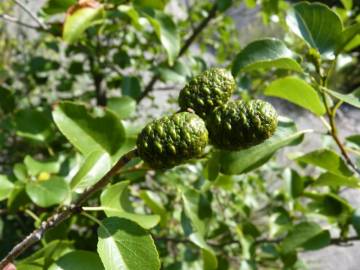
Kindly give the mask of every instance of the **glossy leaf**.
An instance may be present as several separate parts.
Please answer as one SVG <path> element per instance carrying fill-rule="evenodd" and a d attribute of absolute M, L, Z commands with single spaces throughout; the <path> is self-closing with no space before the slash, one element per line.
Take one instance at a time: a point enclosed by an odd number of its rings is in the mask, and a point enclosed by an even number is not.
<path fill-rule="evenodd" d="M 14 188 L 14 184 L 8 180 L 7 176 L 5 175 L 0 175 L 0 201 L 8 198 L 10 194 Z"/>
<path fill-rule="evenodd" d="M 275 68 L 292 70 L 300 72 L 303 70 L 300 65 L 296 60 L 296 55 L 289 49 L 286 46 L 283 42 L 277 39 L 261 39 L 253 42 L 247 45 L 236 57 L 232 65 L 232 73 L 234 76 L 238 74 L 240 70 L 247 71 L 256 69 L 260 69 Z"/>
<path fill-rule="evenodd" d="M 282 242 L 281 245 L 282 252 L 286 254 L 292 252 L 298 248 L 302 248 L 306 250 L 314 250 L 322 248 L 330 244 L 330 235 L 329 231 L 322 229 L 318 224 L 311 222 L 303 222 L 296 225 L 289 233 Z"/>
<path fill-rule="evenodd" d="M 324 4 L 316 3 L 301 2 L 294 5 L 287 15 L 286 20 L 290 30 L 300 37 L 310 46 L 318 50 L 321 54 L 325 55 L 330 53 L 334 53 L 337 47 L 338 42 L 341 38 L 342 30 L 342 22 L 340 18 L 337 14 Z"/>
<path fill-rule="evenodd" d="M 134 115 L 136 108 L 136 101 L 132 98 L 128 96 L 122 96 L 124 97 L 110 98 L 108 99 L 108 103 L 107 105 L 108 109 L 112 110 L 121 119 L 125 119 L 130 117 Z"/>
<path fill-rule="evenodd" d="M 91 252 L 89 251 L 77 250 L 68 253 L 58 259 L 49 269 L 50 270 L 70 270 L 81 269 L 101 270 L 105 269 L 97 253 Z"/>
<path fill-rule="evenodd" d="M 357 89 L 352 92 L 353 93 L 347 94 L 341 94 L 341 93 L 324 88 L 324 90 L 332 96 L 338 99 L 355 107 L 360 108 L 360 88 Z"/>
<path fill-rule="evenodd" d="M 168 61 L 170 65 L 174 65 L 173 64 L 180 50 L 180 37 L 178 32 L 177 27 L 170 16 L 158 10 L 155 10 L 147 8 L 146 9 L 142 9 L 142 11 L 153 27 L 156 34 L 160 41 L 162 45 L 165 49 L 168 55 Z"/>
<path fill-rule="evenodd" d="M 269 160 L 276 151 L 284 147 L 298 144 L 302 141 L 304 133 L 310 132 L 309 130 L 301 131 L 297 131 L 294 123 L 286 119 L 282 118 L 279 122 L 277 130 L 271 138 L 256 146 L 243 150 L 231 152 L 224 151 L 219 153 L 220 171 L 225 174 L 239 174 L 244 173 L 259 167 Z"/>
<path fill-rule="evenodd" d="M 327 149 L 319 149 L 297 158 L 297 161 L 312 165 L 323 169 L 328 171 L 336 175 L 345 176 L 352 176 L 352 171 L 348 168 L 346 164 L 343 160 L 338 154 L 331 150 Z"/>
<path fill-rule="evenodd" d="M 98 2 L 91 0 L 86 1 L 82 4 L 77 4 L 69 9 L 64 23 L 63 30 L 63 40 L 69 43 L 73 43 L 78 40 L 85 31 L 88 28 L 98 21 L 102 17 L 103 13 L 103 6 Z"/>
<path fill-rule="evenodd" d="M 111 155 L 115 155 L 120 149 L 125 140 L 125 131 L 123 126 L 115 114 L 105 109 L 99 109 L 92 114 L 90 112 L 84 105 L 71 102 L 60 102 L 55 108 L 53 112 L 53 117 L 56 124 L 60 130 L 67 138 L 82 154 L 87 155 L 97 150 L 107 152 Z"/>
<path fill-rule="evenodd" d="M 45 208 L 54 205 L 62 203 L 67 197 L 69 195 L 70 191 L 69 187 L 67 183 L 63 178 L 57 177 L 53 177 L 48 180 L 44 181 L 30 182 L 26 184 L 26 192 L 32 201 L 37 205 Z"/>
<path fill-rule="evenodd" d="M 319 116 L 323 115 L 326 112 L 325 107 L 318 94 L 308 83 L 299 78 L 292 76 L 288 76 L 290 77 L 281 78 L 271 82 L 269 86 L 265 90 L 265 95 L 269 96 L 273 96 L 285 99 L 306 109 L 310 111 Z"/>
<path fill-rule="evenodd" d="M 106 270 L 160 270 L 160 263 L 158 254 L 154 243 L 149 232 L 148 232 L 134 222 L 123 218 L 113 217 L 103 220 L 98 230 L 98 253 Z"/>
<path fill-rule="evenodd" d="M 160 216 L 156 215 L 149 215 L 139 214 L 135 213 L 132 205 L 129 199 L 130 194 L 128 189 L 129 181 L 125 181 L 109 186 L 101 195 L 101 205 L 105 212 L 108 217 L 115 216 L 131 220 L 146 229 L 150 229 L 158 224 L 160 220 Z"/>
<path fill-rule="evenodd" d="M 76 190 L 80 192 L 86 188 L 91 186 L 101 179 L 111 168 L 111 159 L 109 155 L 105 152 L 98 151 L 94 151 L 87 156 L 84 161 L 81 167 L 74 177 L 71 181 L 71 189 Z"/>
<path fill-rule="evenodd" d="M 360 188 L 360 180 L 355 177 L 347 177 L 327 172 L 322 174 L 317 178 L 313 184 L 315 186 L 326 186 L 336 188 L 341 187 Z"/>

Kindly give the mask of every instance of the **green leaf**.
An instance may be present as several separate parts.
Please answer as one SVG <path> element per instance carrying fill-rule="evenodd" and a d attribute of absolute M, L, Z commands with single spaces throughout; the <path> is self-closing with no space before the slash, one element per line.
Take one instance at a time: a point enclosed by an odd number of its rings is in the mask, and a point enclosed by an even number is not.
<path fill-rule="evenodd" d="M 323 230 L 318 224 L 311 222 L 303 222 L 296 225 L 289 233 L 282 242 L 281 245 L 282 252 L 286 254 L 296 250 L 296 249 L 301 248 L 308 250 L 313 250 L 320 249 L 330 244 L 330 234 L 328 230 Z"/>
<path fill-rule="evenodd" d="M 122 96 L 124 97 L 109 98 L 108 101 L 107 105 L 108 109 L 112 110 L 121 119 L 125 119 L 130 117 L 134 115 L 136 108 L 136 101 L 132 98 L 128 96 Z"/>
<path fill-rule="evenodd" d="M 347 177 L 327 172 L 322 174 L 315 180 L 315 182 L 311 185 L 318 186 L 326 186 L 330 187 L 335 188 L 341 187 L 360 188 L 360 179 L 358 179 L 354 177 Z"/>
<path fill-rule="evenodd" d="M 70 192 L 69 187 L 67 183 L 63 178 L 57 177 L 52 177 L 48 180 L 44 181 L 32 182 L 26 183 L 26 192 L 32 201 L 37 205 L 45 208 L 54 205 L 62 203 L 68 196 Z"/>
<path fill-rule="evenodd" d="M 149 232 L 145 231 L 142 227 L 131 221 L 126 219 L 115 217 L 104 219 L 98 230 L 98 252 L 106 270 L 160 270 L 160 260 L 154 243 Z"/>
<path fill-rule="evenodd" d="M 75 0 L 48 0 L 45 5 L 42 9 L 43 12 L 48 15 L 53 15 L 61 13 L 65 13 L 70 6 L 76 4 L 77 1 Z"/>
<path fill-rule="evenodd" d="M 247 71 L 258 69 L 278 68 L 292 70 L 302 72 L 302 68 L 296 60 L 296 55 L 290 50 L 286 46 L 281 40 L 275 39 L 261 39 L 253 42 L 247 45 L 236 57 L 232 65 L 232 73 L 235 77 L 239 72 L 240 70 Z"/>
<path fill-rule="evenodd" d="M 79 39 L 86 29 L 98 22 L 103 17 L 104 11 L 103 7 L 100 3 L 94 2 L 97 4 L 85 5 L 78 4 L 74 6 L 70 13 L 67 14 L 64 24 L 63 29 L 63 40 L 69 43 L 73 43 Z"/>
<path fill-rule="evenodd" d="M 16 131 L 18 136 L 24 137 L 30 139 L 41 142 L 45 142 L 49 140 L 53 134 L 51 126 L 51 119 L 46 111 L 38 109 L 32 109 L 28 108 L 30 109 L 26 109 L 18 111 L 15 116 Z"/>
<path fill-rule="evenodd" d="M 151 0 L 135 0 L 133 1 L 134 5 L 141 7 L 145 7 L 152 8 L 156 9 L 163 10 L 168 2 L 168 0 L 159 0 L 155 1 Z"/>
<path fill-rule="evenodd" d="M 218 263 L 216 255 L 212 248 L 207 244 L 202 236 L 198 233 L 192 233 L 189 237 L 190 241 L 194 243 L 196 245 L 201 248 L 202 257 L 203 261 L 203 265 L 202 269 L 210 270 L 214 270 L 218 269 Z"/>
<path fill-rule="evenodd" d="M 8 180 L 7 176 L 5 175 L 0 175 L 0 201 L 8 198 L 10 194 L 14 188 L 14 184 Z"/>
<path fill-rule="evenodd" d="M 346 10 L 350 10 L 352 9 L 353 1 L 351 0 L 341 0 L 341 2 L 345 8 Z"/>
<path fill-rule="evenodd" d="M 82 191 L 87 188 L 91 186 L 97 182 L 110 170 L 111 166 L 111 159 L 109 155 L 105 152 L 99 151 L 94 151 L 87 156 L 84 161 L 81 167 L 71 181 L 70 185 L 72 190 Z"/>
<path fill-rule="evenodd" d="M 163 226 L 167 226 L 167 211 L 162 202 L 160 197 L 154 192 L 147 190 L 142 190 L 139 195 L 140 197 L 146 204 L 151 210 L 154 213 L 160 216 L 161 218 L 160 224 Z"/>
<path fill-rule="evenodd" d="M 80 250 L 76 250 L 68 253 L 58 259 L 49 269 L 50 270 L 71 270 L 80 269 L 103 270 L 104 268 L 103 264 L 102 263 L 98 254 L 93 252 Z"/>
<path fill-rule="evenodd" d="M 139 96 L 141 92 L 141 86 L 140 81 L 137 77 L 131 76 L 124 76 L 122 80 L 122 84 L 121 87 L 123 96 L 128 96 L 134 98 L 132 99 L 137 99 Z"/>
<path fill-rule="evenodd" d="M 351 223 L 354 228 L 356 232 L 357 236 L 360 236 L 360 210 L 359 208 L 355 210 L 352 216 Z"/>
<path fill-rule="evenodd" d="M 289 193 L 292 198 L 296 198 L 302 195 L 302 194 L 304 190 L 304 181 L 302 177 L 294 170 L 289 170 L 290 174 L 288 178 L 286 179 L 288 190 Z"/>
<path fill-rule="evenodd" d="M 360 35 L 360 24 L 359 22 L 357 23 L 352 25 L 343 30 L 341 37 L 341 38 L 338 43 L 337 49 L 337 53 L 340 53 L 344 48 L 346 52 L 347 51 L 351 50 L 351 49 L 356 47 L 357 42 L 356 39 L 360 38 L 359 33 Z"/>
<path fill-rule="evenodd" d="M 360 88 L 357 89 L 352 92 L 353 93 L 347 94 L 342 94 L 335 91 L 330 90 L 326 88 L 323 88 L 324 90 L 332 96 L 338 99 L 355 107 L 360 108 Z"/>
<path fill-rule="evenodd" d="M 59 172 L 60 170 L 60 163 L 58 160 L 44 161 L 39 161 L 32 158 L 31 156 L 27 155 L 24 160 L 24 163 L 26 167 L 28 173 L 33 176 L 37 176 L 39 174 L 43 172 L 46 172 L 50 174 L 52 173 L 55 174 Z"/>
<path fill-rule="evenodd" d="M 101 205 L 105 212 L 108 217 L 115 216 L 131 220 L 135 222 L 141 226 L 146 229 L 150 229 L 158 224 L 160 220 L 160 216 L 156 215 L 149 215 L 139 214 L 135 213 L 131 203 L 129 199 L 130 194 L 128 189 L 129 181 L 124 181 L 116 184 L 112 185 L 105 189 L 101 195 Z"/>
<path fill-rule="evenodd" d="M 360 135 L 353 135 L 346 137 L 346 141 L 350 142 L 358 146 L 359 148 L 360 146 Z"/>
<path fill-rule="evenodd" d="M 352 176 L 353 174 L 351 170 L 347 166 L 343 159 L 333 151 L 328 149 L 319 149 L 314 151 L 295 159 L 299 162 L 303 162 L 321 168 L 330 172 L 336 175 L 345 176 Z"/>
<path fill-rule="evenodd" d="M 310 132 L 309 130 L 297 131 L 294 122 L 281 118 L 279 122 L 277 130 L 271 138 L 256 146 L 246 149 L 232 152 L 224 151 L 219 152 L 220 171 L 225 174 L 239 174 L 244 173 L 259 167 L 269 160 L 276 151 L 286 146 L 296 145 L 301 142 L 305 133 Z"/>
<path fill-rule="evenodd" d="M 53 112 L 53 117 L 56 124 L 60 130 L 71 143 L 84 155 L 88 155 L 97 150 L 107 152 L 112 156 L 116 154 L 120 149 L 125 140 L 125 131 L 121 122 L 115 114 L 104 108 L 99 108 L 95 111 L 96 115 L 90 113 L 84 105 L 71 102 L 60 102 L 55 108 Z"/>
<path fill-rule="evenodd" d="M 316 3 L 301 2 L 294 5 L 287 15 L 286 20 L 289 27 L 293 32 L 301 38 L 310 46 L 318 50 L 323 55 L 334 53 L 337 47 L 338 42 L 341 38 L 343 28 L 341 19 L 337 14 L 324 4 Z"/>
<path fill-rule="evenodd" d="M 304 108 L 310 111 L 319 116 L 323 115 L 326 111 L 322 101 L 321 100 L 315 89 L 314 89 L 306 82 L 299 78 L 292 76 L 287 77 L 278 79 L 270 83 L 270 84 L 265 90 L 265 95 L 278 97 L 287 100 Z"/>
<path fill-rule="evenodd" d="M 153 26 L 154 30 L 162 45 L 165 49 L 168 55 L 168 59 L 169 65 L 173 65 L 174 62 L 180 50 L 180 36 L 175 23 L 173 22 L 172 17 L 158 10 L 147 8 L 143 8 L 145 9 L 141 9 L 142 12 L 149 21 L 152 26 Z"/>
<path fill-rule="evenodd" d="M 194 189 L 189 188 L 183 192 L 182 196 L 184 207 L 185 212 L 187 217 L 191 220 L 191 223 L 193 228 L 193 232 L 198 233 L 202 236 L 206 235 L 207 230 L 208 222 L 212 214 L 212 212 L 210 204 L 205 197 L 205 196 L 198 191 Z"/>
<path fill-rule="evenodd" d="M 0 108 L 4 113 L 8 113 L 12 112 L 15 108 L 15 99 L 12 92 L 8 89 L 2 86 L 0 86 Z"/>

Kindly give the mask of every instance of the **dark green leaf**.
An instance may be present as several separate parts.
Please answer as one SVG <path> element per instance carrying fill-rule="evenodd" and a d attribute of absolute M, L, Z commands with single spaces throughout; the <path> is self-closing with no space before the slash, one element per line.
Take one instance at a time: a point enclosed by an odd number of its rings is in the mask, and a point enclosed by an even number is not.
<path fill-rule="evenodd" d="M 122 83 L 121 87 L 123 96 L 128 96 L 133 98 L 134 99 L 138 98 L 141 92 L 141 87 L 140 80 L 136 77 L 130 76 L 126 76 L 122 78 Z"/>
<path fill-rule="evenodd" d="M 80 250 L 76 250 L 68 253 L 58 259 L 49 269 L 50 270 L 77 270 L 83 269 L 83 270 L 87 269 L 96 270 L 103 270 L 104 268 L 98 254 L 97 254 L 93 252 Z"/>
<path fill-rule="evenodd" d="M 318 50 L 320 53 L 324 55 L 335 52 L 338 43 L 341 38 L 343 25 L 340 17 L 326 5 L 317 3 L 300 2 L 302 3 L 295 4 L 291 10 L 288 13 L 286 20 L 289 27 L 294 33 L 300 37 L 312 47 Z"/>
<path fill-rule="evenodd" d="M 0 86 L 0 108 L 4 113 L 8 113 L 12 112 L 15 108 L 15 99 L 12 92 L 8 89 L 4 87 Z"/>
<path fill-rule="evenodd" d="M 56 124 L 60 130 L 75 147 L 84 155 L 88 155 L 97 150 L 99 151 L 108 152 L 111 156 L 115 155 L 125 141 L 125 131 L 121 122 L 115 114 L 105 109 L 99 108 L 95 111 L 96 115 L 90 113 L 90 112 L 84 105 L 71 102 L 60 102 L 55 108 L 53 112 L 53 117 Z"/>
<path fill-rule="evenodd" d="M 48 0 L 45 5 L 42 9 L 43 12 L 48 15 L 54 15 L 60 13 L 65 13 L 70 6 L 75 4 L 78 1 L 74 0 Z"/>
<path fill-rule="evenodd" d="M 288 172 L 290 172 L 290 175 L 287 180 L 288 187 L 289 193 L 292 198 L 296 198 L 302 195 L 304 188 L 304 181 L 302 177 L 294 170 L 292 170 Z"/>
<path fill-rule="evenodd" d="M 272 137 L 261 144 L 250 148 L 238 151 L 233 152 L 229 152 L 225 151 L 219 153 L 220 171 L 226 174 L 239 174 L 247 172 L 256 168 L 262 165 L 278 150 L 284 147 L 299 144 L 302 140 L 304 134 L 310 131 L 296 131 L 296 127 L 293 122 L 285 119 L 280 119 L 277 130 Z"/>
<path fill-rule="evenodd" d="M 265 90 L 265 95 L 278 97 L 287 100 L 304 108 L 310 111 L 319 116 L 323 115 L 326 111 L 322 101 L 316 91 L 306 82 L 299 78 L 292 76 L 288 76 L 290 77 L 281 78 L 271 82 L 269 86 Z"/>
<path fill-rule="evenodd" d="M 356 209 L 353 214 L 352 216 L 351 223 L 355 230 L 357 235 L 360 236 L 360 209 Z"/>
<path fill-rule="evenodd" d="M 114 217 L 104 219 L 98 230 L 98 252 L 106 270 L 114 269 L 131 270 L 160 270 L 160 263 L 157 251 L 151 235 L 141 227 L 132 221 L 122 218 Z"/>
<path fill-rule="evenodd" d="M 292 70 L 302 72 L 302 68 L 296 60 L 296 55 L 290 50 L 286 46 L 282 41 L 275 39 L 264 39 L 255 41 L 247 45 L 236 57 L 232 65 L 232 73 L 234 76 L 237 75 L 240 70 L 247 71 L 256 69 L 260 69 L 275 68 Z"/>

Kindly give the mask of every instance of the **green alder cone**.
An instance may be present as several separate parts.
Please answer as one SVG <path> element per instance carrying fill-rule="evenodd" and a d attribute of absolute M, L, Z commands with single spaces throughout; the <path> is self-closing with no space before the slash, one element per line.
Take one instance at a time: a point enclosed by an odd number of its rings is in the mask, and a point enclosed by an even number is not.
<path fill-rule="evenodd" d="M 208 132 L 206 128 L 205 123 L 200 117 L 193 113 L 185 112 L 181 112 L 170 116 L 166 116 L 160 119 L 151 122 L 142 130 L 137 139 L 137 145 L 139 156 L 149 165 L 153 168 L 170 168 L 185 162 L 190 159 L 198 157 L 202 154 L 208 142 Z"/>
<path fill-rule="evenodd" d="M 236 83 L 230 72 L 221 68 L 212 68 L 195 77 L 181 90 L 178 101 L 182 111 L 185 111 L 190 108 L 197 114 L 203 118 L 214 109 L 214 108 L 227 102 L 231 96 L 236 86 Z"/>
<path fill-rule="evenodd" d="M 209 132 L 209 137 L 212 144 L 219 149 L 234 151 L 250 147 L 261 143 L 273 135 L 277 127 L 278 120 L 278 116 L 276 111 L 270 103 L 260 100 L 240 101 L 231 101 L 224 105 L 218 107 L 208 116 L 206 124 Z"/>

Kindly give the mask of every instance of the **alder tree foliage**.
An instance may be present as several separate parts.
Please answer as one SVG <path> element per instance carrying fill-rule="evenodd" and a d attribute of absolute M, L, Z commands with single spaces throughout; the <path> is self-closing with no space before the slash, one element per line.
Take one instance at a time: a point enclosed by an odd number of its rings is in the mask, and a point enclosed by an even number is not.
<path fill-rule="evenodd" d="M 34 270 L 43 269 L 169 270 L 202 269 L 206 270 L 257 269 L 312 269 L 299 253 L 322 249 L 331 245 L 345 246 L 360 239 L 360 212 L 344 194 L 360 189 L 360 133 L 345 137 L 339 127 L 345 120 L 341 110 L 355 111 L 360 108 L 360 4 L 356 0 L 322 1 L 327 3 L 274 0 L 153 1 L 147 0 L 47 0 L 35 13 L 29 6 L 33 1 L 10 0 L 0 2 L 0 258 L 0 269 Z M 284 104 L 292 110 L 291 115 L 310 116 L 309 129 L 300 129 L 281 108 Z M 242 27 L 248 22 L 238 22 L 239 17 L 257 12 L 257 28 Z M 207 80 L 218 80 L 212 71 L 213 67 L 222 69 L 228 82 L 219 80 L 217 86 Z M 257 30 L 264 29 L 260 39 L 248 41 Z M 197 108 L 186 108 L 195 104 L 206 107 L 197 117 Z M 193 92 L 191 83 L 202 80 L 203 85 Z M 319 143 L 309 150 L 305 143 L 316 139 Z M 211 74 L 208 78 L 196 80 L 200 74 Z M 264 120 L 271 126 L 270 130 L 263 129 Z M 153 109 L 160 111 L 162 115 L 153 116 Z M 183 92 L 179 107 L 178 98 L 181 88 Z M 192 104 L 187 98 L 197 99 Z M 212 95 L 214 89 L 219 97 Z M 223 90 L 227 84 L 231 89 Z"/>

